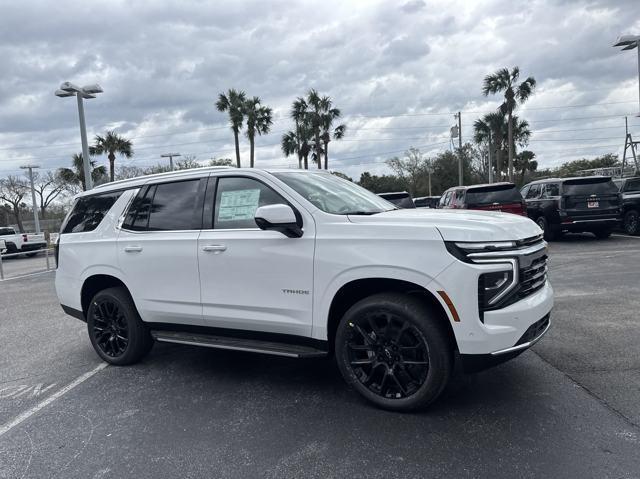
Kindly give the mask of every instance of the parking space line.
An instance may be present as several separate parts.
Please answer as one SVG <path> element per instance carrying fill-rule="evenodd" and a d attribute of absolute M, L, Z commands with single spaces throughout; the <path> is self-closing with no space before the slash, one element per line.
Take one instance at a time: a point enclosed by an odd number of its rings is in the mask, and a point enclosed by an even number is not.
<path fill-rule="evenodd" d="M 30 417 L 80 384 L 93 376 L 100 371 L 109 365 L 106 363 L 101 363 L 92 370 L 85 373 L 46 399 L 21 414 L 11 421 L 1 426 L 0 427 L 0 437 Z"/>
<path fill-rule="evenodd" d="M 7 281 L 21 279 L 27 277 L 39 275 L 49 273 L 54 271 L 56 270 L 49 270 L 47 271 L 43 271 L 32 273 L 22 275 L 14 277 L 6 278 L 2 280 L 0 280 L 5 282 Z"/>

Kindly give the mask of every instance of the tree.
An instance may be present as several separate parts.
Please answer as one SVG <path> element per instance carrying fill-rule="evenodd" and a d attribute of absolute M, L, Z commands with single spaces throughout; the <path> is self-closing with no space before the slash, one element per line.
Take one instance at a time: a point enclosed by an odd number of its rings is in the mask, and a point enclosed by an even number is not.
<path fill-rule="evenodd" d="M 66 185 L 67 189 L 73 192 L 77 191 L 77 187 L 81 187 L 84 192 L 86 189 L 84 174 L 83 158 L 81 153 L 72 155 L 72 168 L 59 168 L 56 173 L 60 181 Z M 96 161 L 90 159 L 91 174 L 93 182 L 98 183 L 106 174 L 106 168 L 103 166 L 96 166 Z"/>
<path fill-rule="evenodd" d="M 246 135 L 250 143 L 250 167 L 254 168 L 255 134 L 260 135 L 267 134 L 270 130 L 272 123 L 272 108 L 261 105 L 261 101 L 259 97 L 255 96 L 245 101 L 243 107 L 243 114 L 246 119 L 246 126 L 247 128 Z"/>
<path fill-rule="evenodd" d="M 528 150 L 524 150 L 517 154 L 514 163 L 514 167 L 520 174 L 520 184 L 523 185 L 524 183 L 525 176 L 527 172 L 533 172 L 537 170 L 538 164 L 536 160 L 534 160 L 535 156 L 536 156 L 534 152 Z"/>
<path fill-rule="evenodd" d="M 244 119 L 244 106 L 246 99 L 246 95 L 244 91 L 238 91 L 234 89 L 229 89 L 227 93 L 220 93 L 217 100 L 216 105 L 217 110 L 221 112 L 227 112 L 229 116 L 230 125 L 234 135 L 237 168 L 241 168 L 241 163 L 239 145 L 239 133 L 242 127 Z"/>
<path fill-rule="evenodd" d="M 363 187 L 374 193 L 379 193 L 399 191 L 405 189 L 405 183 L 398 177 L 394 175 L 373 175 L 367 171 L 361 174 L 358 184 Z"/>
<path fill-rule="evenodd" d="M 508 130 L 508 173 L 509 181 L 513 181 L 513 161 L 515 154 L 515 148 L 513 132 L 514 124 L 512 120 L 514 110 L 528 99 L 533 92 L 536 85 L 536 81 L 533 77 L 529 77 L 522 82 L 518 83 L 520 73 L 519 67 L 515 66 L 510 72 L 508 68 L 503 68 L 492 74 L 487 75 L 484 79 L 483 86 L 483 94 L 486 96 L 500 92 L 504 92 L 504 102 L 500 107 L 500 111 L 507 116 Z"/>
<path fill-rule="evenodd" d="M 33 174 L 34 186 L 34 190 L 38 200 L 40 210 L 41 218 L 46 220 L 46 213 L 47 209 L 55 199 L 59 197 L 66 189 L 66 184 L 60 177 L 51 171 L 44 174 L 34 171 Z"/>
<path fill-rule="evenodd" d="M 213 158 L 209 161 L 208 166 L 232 166 L 233 162 L 230 158 Z"/>
<path fill-rule="evenodd" d="M 115 164 L 116 154 L 122 155 L 126 158 L 131 158 L 133 154 L 132 142 L 119 135 L 113 130 L 107 132 L 104 136 L 96 135 L 94 139 L 94 144 L 90 149 L 90 155 L 99 155 L 106 154 L 109 161 L 109 177 L 111 182 L 114 181 L 115 169 Z"/>
<path fill-rule="evenodd" d="M 419 183 L 428 177 L 427 164 L 423 158 L 419 149 L 412 147 L 404 153 L 404 157 L 395 157 L 386 161 L 387 165 L 395 172 L 403 183 L 405 187 L 412 196 L 417 196 Z"/>
<path fill-rule="evenodd" d="M 23 202 L 23 199 L 27 194 L 30 188 L 24 179 L 11 175 L 6 178 L 0 180 L 0 199 L 6 202 L 10 207 L 14 216 L 20 232 L 24 232 L 21 211 L 20 209 Z"/>
<path fill-rule="evenodd" d="M 296 131 L 289 131 L 282 136 L 281 143 L 281 148 L 286 158 L 296 153 L 298 156 L 298 163 L 300 168 L 308 169 L 308 157 L 311 150 L 311 131 L 304 125 L 296 125 Z"/>
<path fill-rule="evenodd" d="M 323 97 L 321 103 L 323 110 L 321 114 L 321 139 L 323 143 L 324 159 L 324 169 L 328 169 L 328 145 L 332 138 L 338 140 L 342 139 L 344 137 L 346 130 L 346 125 L 341 124 L 334 128 L 333 127 L 334 121 L 341 117 L 340 109 L 332 107 L 332 100 L 328 97 Z"/>
<path fill-rule="evenodd" d="M 295 149 L 290 149 L 289 147 L 290 154 L 297 153 L 299 168 L 302 168 L 302 160 L 305 159 L 304 168 L 308 170 L 308 152 L 304 156 L 303 151 L 303 143 L 305 136 L 308 132 L 303 132 L 302 129 L 305 128 L 305 117 L 308 106 L 304 98 L 299 97 L 293 102 L 290 114 L 295 124 L 295 130 L 292 137 L 289 138 L 295 143 Z M 285 147 L 285 139 L 283 135 L 283 152 Z M 286 151 L 284 155 L 289 156 Z"/>

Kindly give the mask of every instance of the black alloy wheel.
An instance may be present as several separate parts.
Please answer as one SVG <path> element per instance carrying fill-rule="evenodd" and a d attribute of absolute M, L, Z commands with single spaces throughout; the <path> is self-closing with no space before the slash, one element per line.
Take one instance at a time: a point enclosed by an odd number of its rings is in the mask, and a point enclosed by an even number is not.
<path fill-rule="evenodd" d="M 453 366 L 453 339 L 445 326 L 448 318 L 429 305 L 422 298 L 399 292 L 386 292 L 374 294 L 359 301 L 350 307 L 338 325 L 335 337 L 335 353 L 338 366 L 346 382 L 366 399 L 381 408 L 398 411 L 408 411 L 422 408 L 433 402 L 443 391 L 449 380 Z"/>
<path fill-rule="evenodd" d="M 347 343 L 349 364 L 358 380 L 373 393 L 387 399 L 396 399 L 409 397 L 421 387 L 426 380 L 429 368 L 428 346 L 425 339 L 417 328 L 391 312 L 383 311 L 373 311 L 347 324 L 351 330 Z"/>
<path fill-rule="evenodd" d="M 626 213 L 624 217 L 624 221 L 623 225 L 625 233 L 632 235 L 636 235 L 640 233 L 640 219 L 638 211 L 632 210 Z"/>
<path fill-rule="evenodd" d="M 103 298 L 98 302 L 94 302 L 92 310 L 92 328 L 95 339 L 97 345 L 104 354 L 113 358 L 117 358 L 123 355 L 126 351 L 129 341 L 129 331 L 127 322 L 119 303 L 111 298 Z"/>
<path fill-rule="evenodd" d="M 98 355 L 106 362 L 116 365 L 128 365 L 139 361 L 150 351 L 154 342 L 147 327 L 141 319 L 130 295 L 124 287 L 113 287 L 98 292 L 91 301 L 87 309 L 87 326 L 90 339 L 93 346 Z"/>

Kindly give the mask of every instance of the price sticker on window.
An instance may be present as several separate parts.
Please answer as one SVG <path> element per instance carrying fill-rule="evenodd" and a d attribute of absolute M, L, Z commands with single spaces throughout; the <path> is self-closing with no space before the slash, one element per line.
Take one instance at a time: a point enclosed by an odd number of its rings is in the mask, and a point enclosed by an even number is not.
<path fill-rule="evenodd" d="M 244 189 L 246 190 L 223 191 L 221 195 L 218 217 L 219 221 L 249 220 L 254 218 L 255 212 L 259 205 L 260 189 Z"/>

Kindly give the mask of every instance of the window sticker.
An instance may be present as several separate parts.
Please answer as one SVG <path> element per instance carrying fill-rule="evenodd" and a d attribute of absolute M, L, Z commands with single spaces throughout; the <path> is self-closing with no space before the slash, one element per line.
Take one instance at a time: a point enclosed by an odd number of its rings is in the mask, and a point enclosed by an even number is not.
<path fill-rule="evenodd" d="M 260 189 L 245 189 L 233 191 L 222 191 L 218 216 L 218 221 L 250 220 L 254 218 L 255 212 L 259 204 Z"/>

